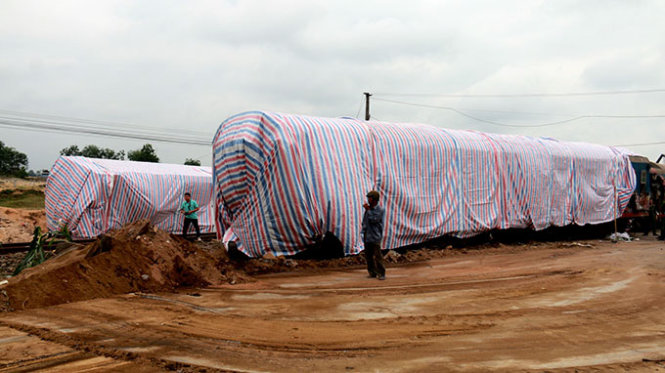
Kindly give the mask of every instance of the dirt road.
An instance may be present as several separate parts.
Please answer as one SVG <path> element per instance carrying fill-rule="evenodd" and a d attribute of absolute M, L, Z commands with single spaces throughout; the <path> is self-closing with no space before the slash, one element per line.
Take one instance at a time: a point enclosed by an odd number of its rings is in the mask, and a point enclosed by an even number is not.
<path fill-rule="evenodd" d="M 367 278 L 361 269 L 263 275 L 256 282 L 185 291 L 174 294 L 133 294 L 0 315 L 0 367 L 9 370 L 44 367 L 58 371 L 110 371 L 180 369 L 187 371 L 379 371 L 383 372 L 520 370 L 609 371 L 665 371 L 665 244 L 654 240 L 614 244 L 608 242 L 588 241 L 593 247 L 550 245 L 529 249 L 510 246 L 389 268 L 386 282 Z"/>

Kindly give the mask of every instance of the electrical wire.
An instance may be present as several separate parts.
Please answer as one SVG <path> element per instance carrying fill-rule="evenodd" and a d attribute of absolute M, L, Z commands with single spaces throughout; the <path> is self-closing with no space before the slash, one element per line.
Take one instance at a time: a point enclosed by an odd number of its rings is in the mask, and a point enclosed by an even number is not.
<path fill-rule="evenodd" d="M 75 118 L 52 115 L 20 112 L 0 109 L 0 124 L 5 127 L 56 132 L 60 131 L 125 138 L 142 139 L 166 142 L 200 145 L 209 144 L 209 134 L 199 131 L 187 131 L 183 133 L 182 129 L 170 129 L 177 134 L 164 133 L 169 129 L 143 126 L 131 124 Z"/>
<path fill-rule="evenodd" d="M 176 128 L 156 127 L 125 123 L 106 121 L 94 120 L 46 114 L 23 112 L 8 110 L 4 109 L 0 109 L 0 117 L 7 119 L 16 119 L 29 120 L 33 119 L 40 120 L 46 120 L 51 122 L 68 123 L 76 123 L 116 128 L 117 127 L 127 128 L 136 131 L 149 132 L 153 132 L 174 131 L 172 132 L 182 131 L 182 128 Z M 190 134 L 209 135 L 205 132 L 187 129 L 187 133 Z"/>
<path fill-rule="evenodd" d="M 170 138 L 175 140 L 196 141 L 203 139 L 203 136 L 199 137 L 184 135 L 166 135 L 162 132 L 147 132 L 143 130 L 134 131 L 126 130 L 119 131 L 113 128 L 66 123 L 32 119 L 19 119 L 0 116 L 0 120 L 6 125 L 10 125 L 14 127 L 20 127 L 23 125 L 30 127 L 48 128 L 52 127 L 56 129 L 66 129 L 70 132 L 94 133 L 99 132 L 112 135 L 116 134 L 120 137 L 133 137 L 137 138 L 146 137 L 151 137 Z"/>
<path fill-rule="evenodd" d="M 359 116 L 362 109 L 362 107 L 364 100 L 365 95 L 362 95 L 361 98 L 359 106 L 357 113 L 355 117 L 357 119 L 359 119 Z"/>
<path fill-rule="evenodd" d="M 665 92 L 665 88 L 661 89 L 624 90 L 606 91 L 584 92 L 554 93 L 535 93 L 513 94 L 436 94 L 414 93 L 375 93 L 375 95 L 384 96 L 394 96 L 403 97 L 407 96 L 430 97 L 459 98 L 512 98 L 535 97 L 565 97 L 588 96 L 614 95 L 637 94 L 660 93 Z"/>
<path fill-rule="evenodd" d="M 464 112 L 472 112 L 491 113 L 508 114 L 529 115 L 550 116 L 554 116 L 569 117 L 576 116 L 576 114 L 564 113 L 557 113 L 535 112 L 516 111 L 506 110 L 496 110 L 480 109 L 462 108 L 457 109 Z"/>
<path fill-rule="evenodd" d="M 412 106 L 429 108 L 447 110 L 476 121 L 490 124 L 502 127 L 523 128 L 531 128 L 544 127 L 558 125 L 567 123 L 583 119 L 595 118 L 630 119 L 659 118 L 665 118 L 665 115 L 582 115 L 567 119 L 558 121 L 545 123 L 520 125 L 498 122 L 477 117 L 452 107 L 423 104 L 378 98 L 374 97 L 374 101 L 379 101 Z"/>
<path fill-rule="evenodd" d="M 60 132 L 79 133 L 111 137 L 135 139 L 153 141 L 175 143 L 195 145 L 203 145 L 210 146 L 211 142 L 209 139 L 205 139 L 187 138 L 179 136 L 140 134 L 125 132 L 116 132 L 105 129 L 97 129 L 82 127 L 76 127 L 47 123 L 31 122 L 13 121 L 0 119 L 0 127 L 37 131 Z"/>
<path fill-rule="evenodd" d="M 619 147 L 632 147 L 645 146 L 660 145 L 665 144 L 665 141 L 657 141 L 659 142 L 640 143 L 628 144 L 624 144 L 614 145 L 612 146 Z"/>

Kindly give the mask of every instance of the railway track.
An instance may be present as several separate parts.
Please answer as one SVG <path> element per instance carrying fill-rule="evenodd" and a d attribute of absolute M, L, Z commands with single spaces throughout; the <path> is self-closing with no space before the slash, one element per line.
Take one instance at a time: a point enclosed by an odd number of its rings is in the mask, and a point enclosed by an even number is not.
<path fill-rule="evenodd" d="M 0 243 L 0 255 L 21 252 L 27 252 L 30 248 L 31 242 L 19 242 L 17 243 Z M 84 244 L 89 243 L 95 240 L 78 240 L 72 242 Z M 44 250 L 49 250 L 54 249 L 56 245 L 43 245 Z"/>
<path fill-rule="evenodd" d="M 0 243 L 0 255 L 16 253 L 21 252 L 27 252 L 30 248 L 31 242 L 21 242 L 17 243 Z M 216 233 L 204 233 L 206 234 L 201 234 L 201 238 L 205 241 L 209 241 L 216 238 Z M 85 240 L 74 240 L 73 243 L 85 244 L 90 243 L 96 241 L 93 239 L 87 239 Z M 44 245 L 44 250 L 50 250 L 55 249 L 56 244 L 52 245 Z"/>

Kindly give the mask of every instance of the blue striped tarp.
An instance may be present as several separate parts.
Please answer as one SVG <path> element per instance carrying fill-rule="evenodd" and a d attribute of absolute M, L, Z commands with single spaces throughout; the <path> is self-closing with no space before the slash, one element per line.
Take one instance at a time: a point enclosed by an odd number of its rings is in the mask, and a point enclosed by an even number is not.
<path fill-rule="evenodd" d="M 178 212 L 185 192 L 190 192 L 193 199 L 197 201 L 201 209 L 198 213 L 201 233 L 214 233 L 214 206 L 211 168 L 202 167 L 143 162 L 138 162 L 63 156 L 56 161 L 47 180 L 45 192 L 45 205 L 48 230 L 58 230 L 63 224 L 68 226 L 74 238 L 81 239 L 95 237 L 110 230 L 141 219 L 150 219 L 153 224 L 160 228 L 173 233 L 182 233 L 182 229 L 184 216 Z"/>
<path fill-rule="evenodd" d="M 218 236 L 225 241 L 236 240 L 241 250 L 252 257 L 269 252 L 280 255 L 295 254 L 330 231 L 340 239 L 348 255 L 364 250 L 360 230 L 366 192 L 373 189 L 379 190 L 386 214 L 383 248 L 393 248 L 421 242 L 446 234 L 467 236 L 492 229 L 523 228 L 544 229 L 550 226 L 596 224 L 610 221 L 621 215 L 635 187 L 634 173 L 625 151 L 611 147 L 541 138 L 492 134 L 473 131 L 444 129 L 427 125 L 361 121 L 348 118 L 335 119 L 262 112 L 247 112 L 230 117 L 220 125 L 213 142 L 213 166 Z"/>

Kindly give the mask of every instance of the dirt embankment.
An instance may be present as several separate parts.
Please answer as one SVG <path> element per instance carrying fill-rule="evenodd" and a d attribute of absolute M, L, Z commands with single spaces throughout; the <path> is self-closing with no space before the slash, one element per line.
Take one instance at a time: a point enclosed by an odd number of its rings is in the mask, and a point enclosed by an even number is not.
<path fill-rule="evenodd" d="M 83 247 L 75 247 L 71 250 L 38 266 L 26 270 L 17 276 L 9 279 L 9 283 L 0 289 L 0 297 L 4 298 L 0 309 L 13 310 L 36 308 L 132 292 L 158 292 L 171 291 L 179 287 L 197 287 L 245 281 L 248 277 L 230 264 L 223 250 L 216 250 L 214 255 L 181 238 L 153 227 L 148 221 L 141 221 L 99 237 L 95 242 Z"/>
<path fill-rule="evenodd" d="M 0 243 L 25 242 L 31 241 L 35 227 L 39 226 L 44 232 L 46 229 L 46 219 L 44 210 L 29 210 L 0 207 Z"/>

